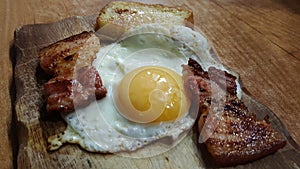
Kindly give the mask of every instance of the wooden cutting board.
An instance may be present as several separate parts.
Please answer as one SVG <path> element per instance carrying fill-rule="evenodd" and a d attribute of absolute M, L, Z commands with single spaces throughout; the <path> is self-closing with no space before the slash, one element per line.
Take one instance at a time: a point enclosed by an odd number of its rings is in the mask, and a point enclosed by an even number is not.
<path fill-rule="evenodd" d="M 14 70 L 16 89 L 16 101 L 15 105 L 18 136 L 18 151 L 17 162 L 18 168 L 105 168 L 109 169 L 118 168 L 134 168 L 138 169 L 143 168 L 185 168 L 192 168 L 190 169 L 200 168 L 215 167 L 208 154 L 203 146 L 197 144 L 197 134 L 195 128 L 175 147 L 169 151 L 157 156 L 146 158 L 127 158 L 112 154 L 101 154 L 89 153 L 75 145 L 66 145 L 54 152 L 48 152 L 46 148 L 47 144 L 46 140 L 51 135 L 57 134 L 65 129 L 66 125 L 59 117 L 50 116 L 46 114 L 44 109 L 45 99 L 43 96 L 43 84 L 48 79 L 47 75 L 43 74 L 40 68 L 37 53 L 40 49 L 52 43 L 83 31 L 90 31 L 94 29 L 96 15 L 90 16 L 68 18 L 55 23 L 36 25 L 27 25 L 20 28 L 15 31 L 14 47 L 15 52 L 16 64 Z M 289 142 L 285 148 L 274 154 L 249 164 L 239 166 L 236 168 L 294 168 L 300 165 L 300 161 L 299 148 L 290 137 L 288 133 L 273 113 L 268 109 L 257 103 L 245 94 L 244 101 L 255 109 L 269 115 L 275 128 L 284 133 Z"/>

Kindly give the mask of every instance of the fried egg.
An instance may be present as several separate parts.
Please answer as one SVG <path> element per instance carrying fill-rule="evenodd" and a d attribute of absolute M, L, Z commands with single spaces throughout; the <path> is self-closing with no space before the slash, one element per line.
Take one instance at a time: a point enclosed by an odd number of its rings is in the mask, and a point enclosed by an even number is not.
<path fill-rule="evenodd" d="M 192 127 L 197 116 L 198 106 L 192 106 L 189 99 L 186 94 L 182 78 L 182 65 L 187 63 L 189 57 L 198 61 L 206 70 L 209 65 L 214 65 L 222 69 L 222 65 L 211 56 L 209 44 L 203 35 L 189 28 L 182 26 L 175 26 L 169 29 L 157 24 L 151 24 L 132 29 L 118 42 L 102 47 L 97 54 L 97 57 L 93 64 L 97 69 L 108 92 L 106 97 L 72 113 L 66 114 L 62 114 L 63 119 L 67 122 L 68 126 L 66 130 L 62 133 L 49 138 L 50 150 L 57 149 L 67 142 L 79 144 L 84 149 L 91 152 L 110 153 L 116 153 L 124 155 L 124 152 L 142 152 L 138 157 L 143 157 L 155 155 L 165 152 L 180 142 Z M 152 145 L 151 149 L 147 149 L 146 153 L 143 153 L 143 149 Z"/>

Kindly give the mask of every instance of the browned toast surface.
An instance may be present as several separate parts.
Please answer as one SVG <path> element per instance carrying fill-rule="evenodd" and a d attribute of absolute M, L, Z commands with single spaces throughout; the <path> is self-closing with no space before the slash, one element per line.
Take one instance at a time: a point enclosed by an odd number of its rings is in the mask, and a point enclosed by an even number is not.
<path fill-rule="evenodd" d="M 191 76 L 197 81 L 198 89 L 199 89 L 200 103 L 199 109 L 200 117 L 198 124 L 199 128 L 199 133 L 203 132 L 202 129 L 209 136 L 207 140 L 203 140 L 208 150 L 217 163 L 224 165 L 233 165 L 240 164 L 255 160 L 275 152 L 279 149 L 285 146 L 286 142 L 280 133 L 274 130 L 269 122 L 268 123 L 267 117 L 263 120 L 258 120 L 255 114 L 260 112 L 250 112 L 246 106 L 236 95 L 236 84 L 232 83 L 237 79 L 233 75 L 215 68 L 209 68 L 208 71 L 204 71 L 196 61 L 190 59 L 187 69 L 191 72 Z M 215 86 L 214 90 L 224 91 L 225 95 L 218 98 L 218 94 L 216 97 L 212 97 L 212 86 Z M 218 108 L 215 108 L 211 106 L 214 102 L 223 102 L 222 106 Z M 215 118 L 215 121 L 207 120 L 209 116 Z M 210 128 L 213 128 L 212 132 L 208 133 Z M 220 85 L 222 80 L 224 85 Z"/>
<path fill-rule="evenodd" d="M 189 25 L 193 24 L 193 12 L 186 7 L 172 7 L 156 4 L 145 4 L 137 2 L 129 2 L 115 1 L 108 4 L 100 11 L 97 21 L 96 29 L 98 29 L 109 23 L 112 23 L 126 28 L 135 27 L 141 25 L 141 24 L 158 23 L 169 25 Z"/>
<path fill-rule="evenodd" d="M 60 75 L 64 75 L 73 73 L 75 67 L 79 68 L 84 66 L 91 65 L 93 60 L 96 58 L 96 52 L 100 49 L 100 44 L 99 40 L 93 33 L 89 32 L 83 32 L 78 34 L 57 42 L 46 47 L 42 49 L 39 53 L 40 61 L 40 65 L 43 70 L 47 73 L 54 76 Z"/>
<path fill-rule="evenodd" d="M 96 58 L 96 54 L 100 48 L 100 43 L 98 38 L 91 32 L 82 32 L 82 33 L 75 35 L 52 44 L 44 48 L 39 52 L 40 64 L 41 68 L 48 74 L 54 77 L 44 84 L 45 94 L 47 98 L 47 103 L 46 108 L 47 112 L 67 113 L 74 111 L 76 107 L 84 107 L 88 105 L 93 101 L 97 99 L 98 100 L 106 96 L 106 89 L 102 84 L 101 78 L 97 70 L 92 65 L 93 60 Z"/>

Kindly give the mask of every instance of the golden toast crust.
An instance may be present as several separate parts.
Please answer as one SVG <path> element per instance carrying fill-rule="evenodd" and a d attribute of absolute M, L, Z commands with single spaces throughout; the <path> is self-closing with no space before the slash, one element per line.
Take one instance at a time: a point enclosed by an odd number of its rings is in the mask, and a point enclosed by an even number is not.
<path fill-rule="evenodd" d="M 178 7 L 180 6 L 174 7 L 166 6 L 159 4 L 145 4 L 137 2 L 128 2 L 116 1 L 108 4 L 101 10 L 96 23 L 96 30 L 100 29 L 100 28 L 109 23 L 113 23 L 128 28 L 137 26 L 142 24 L 155 23 L 160 23 L 170 25 L 176 25 L 174 24 L 181 25 L 190 26 L 194 24 L 193 16 L 193 12 L 186 7 Z"/>

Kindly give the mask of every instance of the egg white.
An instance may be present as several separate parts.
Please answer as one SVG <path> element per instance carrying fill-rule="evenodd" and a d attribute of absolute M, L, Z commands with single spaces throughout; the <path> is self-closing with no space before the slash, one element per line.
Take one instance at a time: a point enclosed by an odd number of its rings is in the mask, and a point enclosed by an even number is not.
<path fill-rule="evenodd" d="M 86 108 L 78 109 L 72 113 L 62 115 L 68 126 L 65 132 L 49 138 L 50 147 L 57 149 L 65 142 L 77 143 L 83 148 L 90 152 L 113 153 L 128 151 L 132 152 L 153 142 L 159 142 L 159 140 L 163 140 L 158 148 L 152 154 L 148 151 L 142 156 L 150 156 L 165 152 L 175 145 L 186 135 L 193 125 L 196 117 L 197 107 L 185 116 L 174 122 L 155 124 L 140 124 L 129 121 L 120 115 L 114 105 L 113 96 L 116 86 L 125 74 L 136 68 L 143 66 L 162 66 L 171 69 L 181 75 L 182 69 L 181 65 L 187 63 L 189 57 L 198 61 L 206 70 L 211 64 L 221 69 L 225 69 L 220 63 L 211 56 L 210 51 L 211 47 L 205 37 L 201 34 L 183 26 L 175 26 L 170 29 L 154 24 L 150 25 L 145 25 L 139 28 L 130 30 L 124 38 L 117 42 L 107 46 L 101 47 L 93 64 L 98 70 L 104 85 L 108 90 L 107 96 L 99 101 L 95 101 Z M 162 138 L 168 138 L 168 142 Z"/>

